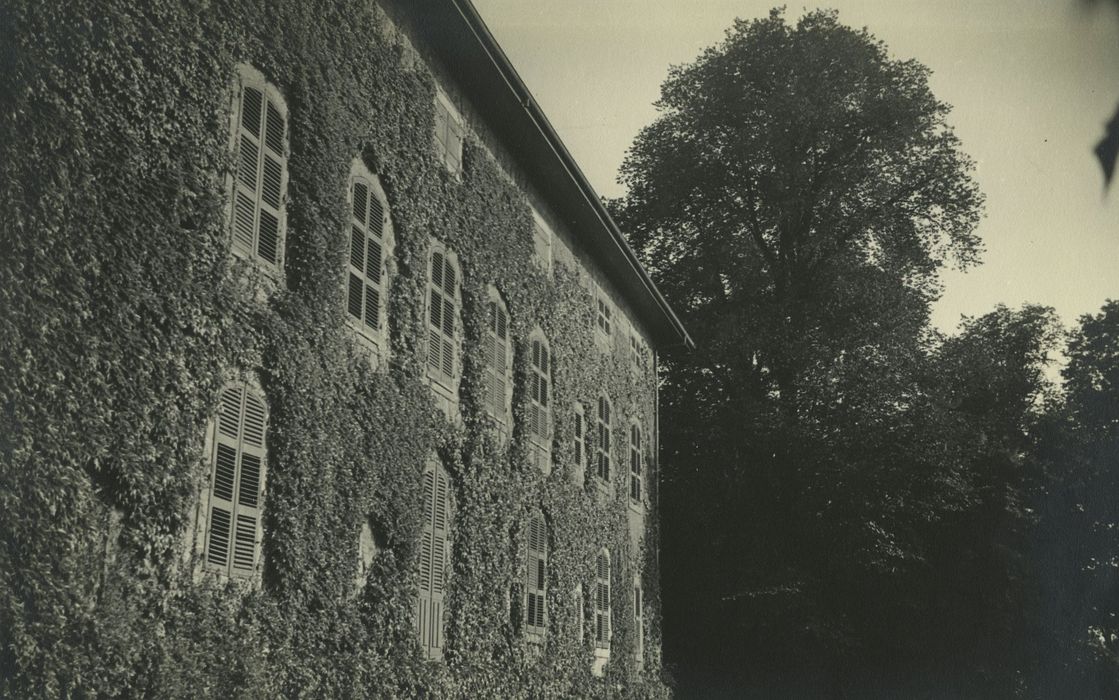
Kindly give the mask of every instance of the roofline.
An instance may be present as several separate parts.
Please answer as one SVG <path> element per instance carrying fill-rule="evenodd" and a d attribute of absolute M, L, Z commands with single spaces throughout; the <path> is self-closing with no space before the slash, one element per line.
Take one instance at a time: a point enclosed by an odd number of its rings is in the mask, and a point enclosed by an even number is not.
<path fill-rule="evenodd" d="M 619 250 L 678 338 L 679 344 L 689 349 L 694 349 L 694 342 L 681 322 L 638 260 L 634 252 L 601 201 L 599 196 L 587 179 L 521 78 L 470 0 L 450 0 L 457 10 L 510 90 L 527 113 L 539 133 L 544 139 L 580 192 Z"/>

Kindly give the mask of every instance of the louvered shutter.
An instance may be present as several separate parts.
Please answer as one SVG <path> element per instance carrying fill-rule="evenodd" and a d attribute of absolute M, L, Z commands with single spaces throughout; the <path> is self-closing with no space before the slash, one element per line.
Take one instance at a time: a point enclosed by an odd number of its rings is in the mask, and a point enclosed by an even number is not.
<path fill-rule="evenodd" d="M 278 106 L 257 87 L 242 86 L 235 190 L 233 206 L 233 240 L 235 247 L 245 253 L 256 256 L 270 264 L 278 265 L 281 253 L 283 219 L 281 209 L 285 194 L 287 165 L 284 145 L 286 140 L 286 121 Z"/>
<path fill-rule="evenodd" d="M 543 515 L 537 514 L 530 521 L 527 535 L 525 571 L 526 605 L 526 631 L 533 635 L 544 635 L 546 627 L 546 592 L 547 570 L 547 530 Z"/>
<path fill-rule="evenodd" d="M 643 661 L 644 639 L 644 622 L 642 596 L 642 590 L 639 582 L 635 581 L 634 592 L 634 615 L 636 638 L 636 645 L 635 652 L 637 664 L 640 666 Z"/>
<path fill-rule="evenodd" d="M 386 212 L 383 204 L 370 184 L 360 179 L 355 179 L 352 188 L 352 212 L 350 226 L 350 256 L 347 295 L 347 311 L 354 321 L 369 332 L 377 333 L 381 326 L 381 306 L 384 293 L 383 282 L 384 278 L 383 239 Z"/>
<path fill-rule="evenodd" d="M 596 619 L 595 644 L 598 648 L 608 649 L 610 645 L 610 561 L 608 553 L 603 552 L 598 555 L 596 567 L 595 615 Z"/>
<path fill-rule="evenodd" d="M 451 558 L 449 538 L 450 494 L 448 477 L 442 469 L 427 468 L 423 476 L 423 489 L 424 527 L 421 541 L 419 587 L 417 598 L 416 625 L 420 643 L 429 659 L 442 659 L 445 591 Z"/>
<path fill-rule="evenodd" d="M 584 437 L 585 428 L 584 425 L 584 415 L 582 407 L 577 404 L 574 419 L 574 460 L 577 468 L 581 470 L 584 465 L 584 454 L 585 450 Z"/>
<path fill-rule="evenodd" d="M 454 356 L 457 304 L 457 277 L 456 272 L 450 261 L 443 253 L 437 251 L 432 254 L 429 290 L 429 327 L 428 370 L 429 376 L 449 382 L 454 381 Z"/>
<path fill-rule="evenodd" d="M 432 554 L 434 550 L 433 512 L 434 508 L 436 476 L 434 470 L 425 470 L 423 476 L 423 508 L 424 518 L 419 561 L 419 589 L 417 597 L 416 626 L 421 646 L 426 654 L 431 646 L 432 628 Z"/>
<path fill-rule="evenodd" d="M 233 575 L 248 576 L 254 572 L 259 559 L 262 509 L 261 505 L 265 459 L 266 410 L 262 401 L 243 387 L 230 387 L 221 394 L 217 425 L 205 560 L 208 564 Z"/>
<path fill-rule="evenodd" d="M 630 445 L 630 497 L 635 503 L 640 503 L 642 498 L 642 456 L 641 433 L 639 426 L 635 424 L 631 426 Z"/>
<path fill-rule="evenodd" d="M 494 308 L 495 323 L 494 328 L 494 340 L 492 396 L 494 415 L 503 422 L 506 414 L 506 375 L 508 368 L 508 319 L 506 311 L 500 305 L 495 303 Z"/>

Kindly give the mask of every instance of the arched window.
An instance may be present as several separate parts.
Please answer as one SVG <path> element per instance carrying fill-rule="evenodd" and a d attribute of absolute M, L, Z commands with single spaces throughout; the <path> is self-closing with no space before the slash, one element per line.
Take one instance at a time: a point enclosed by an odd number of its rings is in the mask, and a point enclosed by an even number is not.
<path fill-rule="evenodd" d="M 548 547 L 548 534 L 546 522 L 542 514 L 538 512 L 530 518 L 526 535 L 525 578 L 525 632 L 530 639 L 541 639 L 546 632 L 546 598 Z"/>
<path fill-rule="evenodd" d="M 354 161 L 351 171 L 349 196 L 350 214 L 348 225 L 349 251 L 346 296 L 346 308 L 350 324 L 381 353 L 387 350 L 387 321 L 386 304 L 388 293 L 387 261 L 393 246 L 392 226 L 389 214 L 387 198 L 378 178 L 359 159 Z"/>
<path fill-rule="evenodd" d="M 485 410 L 503 428 L 508 423 L 510 395 L 507 389 L 510 385 L 511 356 L 508 311 L 497 290 L 490 285 L 488 292 L 486 326 L 483 338 L 484 375 L 483 397 Z"/>
<path fill-rule="evenodd" d="M 608 485 L 610 480 L 611 424 L 611 405 L 609 399 L 603 395 L 598 398 L 597 415 L 596 467 L 596 477 Z"/>
<path fill-rule="evenodd" d="M 420 643 L 426 657 L 435 660 L 442 658 L 444 642 L 444 604 L 448 574 L 451 563 L 450 522 L 452 507 L 450 481 L 447 473 L 441 464 L 434 458 L 426 464 L 423 474 L 423 531 L 420 549 L 419 566 L 419 585 L 416 608 L 415 623 Z"/>
<path fill-rule="evenodd" d="M 264 79 L 261 72 L 242 64 L 238 69 L 237 96 L 233 113 L 236 157 L 231 220 L 233 249 L 237 252 L 262 261 L 278 270 L 282 261 L 286 220 L 284 209 L 288 176 L 287 169 L 287 107 L 278 90 Z"/>
<path fill-rule="evenodd" d="M 584 480 L 586 464 L 589 458 L 588 443 L 588 436 L 590 429 L 587 423 L 586 414 L 582 403 L 576 402 L 574 407 L 573 428 L 574 439 L 573 454 L 575 483 L 582 484 Z"/>
<path fill-rule="evenodd" d="M 637 504 L 642 504 L 643 484 L 642 457 L 642 436 L 639 424 L 635 422 L 630 425 L 630 501 Z"/>
<path fill-rule="evenodd" d="M 434 243 L 430 255 L 428 289 L 428 323 L 427 376 L 448 389 L 454 390 L 457 378 L 456 353 L 458 342 L 459 325 L 457 319 L 459 311 L 459 276 L 456 255 L 438 243 Z"/>
<path fill-rule="evenodd" d="M 611 600 L 610 596 L 611 574 L 611 562 L 609 550 L 603 549 L 598 555 L 596 561 L 595 610 L 595 649 L 609 650 L 611 635 Z"/>
<path fill-rule="evenodd" d="M 532 458 L 537 466 L 546 473 L 550 472 L 551 443 L 551 374 L 552 360 L 548 343 L 542 332 L 538 329 L 531 335 L 531 349 L 530 356 L 528 426 Z"/>
<path fill-rule="evenodd" d="M 211 458 L 211 474 L 204 553 L 205 567 L 228 575 L 246 577 L 255 572 L 260 559 L 262 533 L 261 522 L 266 465 L 265 438 L 267 426 L 267 411 L 264 399 L 241 383 L 224 388 L 221 394 L 215 432 L 214 448 Z"/>

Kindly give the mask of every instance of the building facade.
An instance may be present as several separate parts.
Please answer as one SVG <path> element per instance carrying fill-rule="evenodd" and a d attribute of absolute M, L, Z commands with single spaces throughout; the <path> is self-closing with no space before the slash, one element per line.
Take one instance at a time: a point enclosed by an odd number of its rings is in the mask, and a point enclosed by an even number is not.
<path fill-rule="evenodd" d="M 662 696 L 657 545 L 657 349 L 690 341 L 468 0 L 352 3 L 221 3 L 219 7 L 112 2 L 51 8 L 17 1 L 10 10 L 2 160 L 4 343 L 2 393 L 5 560 L 0 560 L 3 693 L 200 696 L 533 697 Z"/>

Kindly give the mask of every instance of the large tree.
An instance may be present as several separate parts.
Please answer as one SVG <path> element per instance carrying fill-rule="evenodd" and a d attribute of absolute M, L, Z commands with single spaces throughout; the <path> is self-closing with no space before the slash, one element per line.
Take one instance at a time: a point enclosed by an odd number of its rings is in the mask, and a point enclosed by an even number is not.
<path fill-rule="evenodd" d="M 833 11 L 810 12 L 791 25 L 778 9 L 762 20 L 737 21 L 723 41 L 690 64 L 673 68 L 662 88 L 658 119 L 640 133 L 621 169 L 628 195 L 612 204 L 616 216 L 698 343 L 696 352 L 668 352 L 663 397 L 664 540 L 667 654 L 708 681 L 727 669 L 814 667 L 828 679 L 853 658 L 869 659 L 898 643 L 918 656 L 929 646 L 914 638 L 915 620 L 931 618 L 928 592 L 897 585 L 928 575 L 929 527 L 976 504 L 968 476 L 975 454 L 960 443 L 960 424 L 948 415 L 931 368 L 937 339 L 928 329 L 929 306 L 939 293 L 938 271 L 946 265 L 969 266 L 981 252 L 974 230 L 983 209 L 969 160 L 946 121 L 950 108 L 932 95 L 925 66 L 895 59 L 866 31 L 843 26 Z"/>

